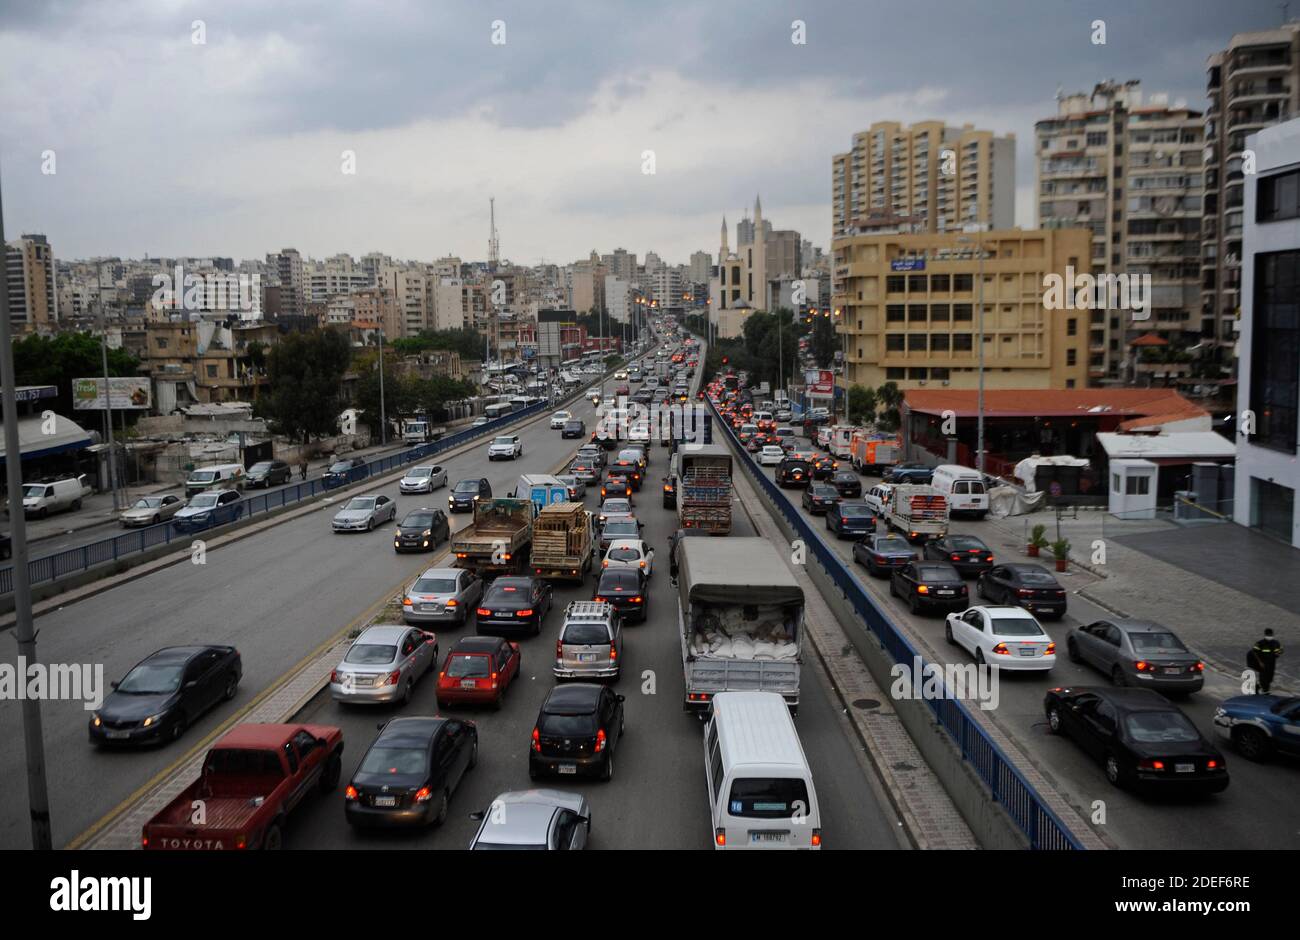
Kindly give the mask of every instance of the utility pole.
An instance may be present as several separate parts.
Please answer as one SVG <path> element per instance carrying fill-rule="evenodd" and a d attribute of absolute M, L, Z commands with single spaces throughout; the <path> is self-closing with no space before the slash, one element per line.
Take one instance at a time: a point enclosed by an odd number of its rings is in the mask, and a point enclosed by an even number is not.
<path fill-rule="evenodd" d="M 15 371 L 12 350 L 12 336 L 7 289 L 7 278 L 0 278 L 0 404 L 3 410 L 3 426 L 6 458 L 5 467 L 11 535 L 13 591 L 15 607 L 15 635 L 19 660 L 30 670 L 38 661 L 32 611 L 25 519 L 22 501 L 22 461 L 19 437 Z M 40 704 L 39 700 L 25 695 L 21 701 L 32 846 L 36 850 L 52 850 L 52 845 Z M 2 200 L 0 202 L 0 246 L 4 246 Z M 26 671 L 17 676 L 17 682 L 26 683 Z"/>
<path fill-rule="evenodd" d="M 384 360 L 383 325 L 381 320 L 378 331 L 379 339 L 379 373 L 380 395 L 381 425 L 381 446 L 386 446 L 386 411 L 384 381 Z"/>
<path fill-rule="evenodd" d="M 101 351 L 105 400 L 105 418 L 106 438 L 108 446 L 108 459 L 109 481 L 115 512 L 121 508 L 120 503 L 116 467 L 116 454 L 111 411 L 111 395 L 107 355 L 106 318 L 101 294 L 98 304 L 99 310 L 99 323 L 101 334 Z"/>
<path fill-rule="evenodd" d="M 983 475 L 985 468 L 985 368 L 984 335 L 983 272 L 983 257 L 982 238 L 976 238 L 977 260 L 977 304 L 978 386 L 977 423 L 977 470 Z"/>

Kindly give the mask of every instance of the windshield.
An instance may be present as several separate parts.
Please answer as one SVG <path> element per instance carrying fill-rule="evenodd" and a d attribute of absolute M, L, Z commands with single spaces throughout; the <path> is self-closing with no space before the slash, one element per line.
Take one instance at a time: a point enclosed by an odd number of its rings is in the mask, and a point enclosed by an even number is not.
<path fill-rule="evenodd" d="M 610 640 L 606 625 L 602 622 L 575 622 L 566 624 L 563 631 L 563 643 L 567 645 L 608 645 Z"/>
<path fill-rule="evenodd" d="M 431 468 L 423 467 L 417 467 L 410 470 L 407 475 L 410 478 L 426 478 L 431 476 L 432 470 Z"/>
<path fill-rule="evenodd" d="M 24 497 L 39 497 L 45 495 L 46 487 L 42 485 L 28 485 L 24 487 L 23 493 Z"/>
<path fill-rule="evenodd" d="M 1181 712 L 1142 712 L 1125 716 L 1124 724 L 1129 736 L 1135 741 L 1143 743 L 1186 743 L 1199 741 L 1199 732 Z"/>
<path fill-rule="evenodd" d="M 977 538 L 966 536 L 953 536 L 948 540 L 954 550 L 967 550 L 988 551 L 987 547 Z"/>
<path fill-rule="evenodd" d="M 1022 581 L 1026 584 L 1032 584 L 1052 587 L 1056 586 L 1056 581 L 1051 575 L 1043 571 L 1022 569 L 1018 572 Z"/>
<path fill-rule="evenodd" d="M 991 617 L 993 635 L 1002 636 L 1041 636 L 1045 635 L 1044 631 L 1034 619 L 1026 617 Z"/>
<path fill-rule="evenodd" d="M 430 513 L 411 513 L 405 517 L 402 523 L 402 527 L 410 527 L 427 528 L 433 523 L 433 515 Z"/>
<path fill-rule="evenodd" d="M 216 494 L 202 494 L 192 499 L 189 504 L 189 508 L 211 508 L 216 506 L 218 502 L 218 498 Z"/>
<path fill-rule="evenodd" d="M 888 537 L 876 541 L 876 551 L 881 552 L 903 552 L 909 554 L 913 553 L 911 546 L 907 541 L 900 537 Z"/>
<path fill-rule="evenodd" d="M 360 773 L 378 775 L 410 776 L 423 775 L 427 769 L 427 753 L 424 749 L 375 746 L 366 755 L 359 769 Z"/>
<path fill-rule="evenodd" d="M 611 560 L 622 561 L 637 561 L 642 557 L 638 549 L 628 547 L 626 548 L 615 548 L 610 550 L 607 557 Z"/>
<path fill-rule="evenodd" d="M 1176 636 L 1169 632 L 1153 633 L 1143 633 L 1133 632 L 1128 635 L 1135 651 L 1139 652 L 1164 651 L 1170 651 L 1187 652 L 1186 648 Z"/>
<path fill-rule="evenodd" d="M 327 472 L 335 473 L 344 472 L 350 469 L 350 463 L 346 461 L 341 461 L 332 464 Z"/>
<path fill-rule="evenodd" d="M 352 646 L 345 657 L 345 662 L 361 665 L 377 665 L 390 663 L 394 660 L 397 650 L 396 646 L 370 643 L 357 643 Z"/>
<path fill-rule="evenodd" d="M 132 508 L 141 509 L 152 509 L 161 507 L 162 503 L 161 498 L 155 497 L 145 497 L 138 500 L 133 504 Z"/>
<path fill-rule="evenodd" d="M 257 462 L 249 470 L 250 473 L 263 473 L 269 471 L 273 466 L 271 462 Z"/>
<path fill-rule="evenodd" d="M 498 445 L 511 445 L 515 442 L 512 437 L 496 437 L 492 443 Z"/>
<path fill-rule="evenodd" d="M 602 576 L 597 587 L 597 594 L 630 592 L 635 594 L 640 588 L 640 576 L 638 572 L 627 570 L 615 570 L 606 571 Z"/>
<path fill-rule="evenodd" d="M 483 655 L 452 655 L 445 671 L 447 676 L 453 678 L 488 678 L 491 672 L 490 665 L 490 657 Z"/>
<path fill-rule="evenodd" d="M 872 515 L 871 510 L 864 505 L 850 505 L 841 503 L 839 510 L 841 516 L 854 518 L 861 517 L 868 517 Z"/>
<path fill-rule="evenodd" d="M 609 515 L 619 513 L 630 513 L 630 503 L 625 499 L 607 499 L 601 506 L 602 513 Z"/>
<path fill-rule="evenodd" d="M 454 579 L 446 578 L 419 578 L 413 586 L 412 593 L 427 594 L 449 594 L 456 592 L 456 583 Z"/>
<path fill-rule="evenodd" d="M 453 491 L 460 493 L 476 493 L 479 489 L 479 482 L 472 480 L 458 482 Z"/>
<path fill-rule="evenodd" d="M 594 715 L 569 715 L 543 714 L 539 722 L 539 733 L 551 736 L 572 737 L 589 736 L 594 735 L 596 731 L 596 719 Z"/>
<path fill-rule="evenodd" d="M 368 511 L 374 508 L 376 502 L 375 498 L 369 497 L 358 497 L 352 499 L 344 509 L 351 511 Z"/>
<path fill-rule="evenodd" d="M 606 524 L 603 534 L 607 537 L 612 537 L 616 538 L 620 537 L 635 536 L 639 534 L 637 525 L 633 522 L 612 522 Z"/>
<path fill-rule="evenodd" d="M 193 482 L 200 483 L 213 482 L 216 478 L 216 473 L 213 471 L 195 471 L 190 478 Z"/>
<path fill-rule="evenodd" d="M 179 689 L 184 667 L 177 664 L 159 665 L 143 664 L 133 669 L 120 683 L 117 690 L 129 694 L 169 694 Z"/>

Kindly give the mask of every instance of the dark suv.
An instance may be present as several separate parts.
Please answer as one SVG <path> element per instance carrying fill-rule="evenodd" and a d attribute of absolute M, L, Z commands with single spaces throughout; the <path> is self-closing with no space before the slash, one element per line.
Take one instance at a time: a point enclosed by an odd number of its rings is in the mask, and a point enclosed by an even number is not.
<path fill-rule="evenodd" d="M 775 479 L 779 487 L 806 487 L 812 479 L 812 468 L 808 461 L 800 458 L 785 457 L 777 466 L 775 473 Z"/>

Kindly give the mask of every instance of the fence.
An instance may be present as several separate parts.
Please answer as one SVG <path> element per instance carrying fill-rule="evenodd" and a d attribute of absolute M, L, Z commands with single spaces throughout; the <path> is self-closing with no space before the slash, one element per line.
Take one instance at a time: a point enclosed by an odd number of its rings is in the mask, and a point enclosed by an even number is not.
<path fill-rule="evenodd" d="M 991 791 L 994 802 L 1001 804 L 1034 849 L 1083 849 L 1081 843 L 1049 807 L 1000 748 L 977 723 L 963 702 L 955 698 L 926 699 L 926 703 L 966 760 Z M 719 419 L 714 425 L 720 425 L 742 455 L 739 463 L 812 553 L 862 621 L 895 663 L 905 664 L 910 669 L 921 654 L 893 624 L 860 583 L 849 567 L 831 550 L 782 492 L 751 459 L 747 459 L 731 424 Z"/>

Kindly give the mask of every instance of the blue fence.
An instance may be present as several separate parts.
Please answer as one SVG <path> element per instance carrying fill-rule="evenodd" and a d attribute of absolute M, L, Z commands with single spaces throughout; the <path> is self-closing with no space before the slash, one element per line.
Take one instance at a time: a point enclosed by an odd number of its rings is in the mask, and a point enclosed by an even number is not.
<path fill-rule="evenodd" d="M 190 542 L 196 533 L 179 533 L 168 522 L 135 530 L 28 561 L 30 583 L 35 586 L 125 558 L 174 541 Z M 475 439 L 495 433 L 521 419 L 533 416 L 552 407 L 543 402 L 503 416 L 478 427 L 463 430 L 434 442 L 417 446 L 366 462 L 366 479 L 420 461 Z M 253 517 L 312 497 L 326 490 L 319 477 L 263 494 L 247 496 L 239 502 L 243 516 Z M 0 597 L 13 592 L 13 567 L 0 568 Z M 202 531 L 211 532 L 227 528 L 223 525 Z"/>
<path fill-rule="evenodd" d="M 1035 849 L 1059 850 L 1084 848 L 1081 843 L 1044 801 L 997 744 L 988 737 L 962 701 L 955 698 L 925 699 L 937 720 L 958 747 L 962 755 L 990 789 L 995 802 L 1001 804 Z M 745 452 L 730 424 L 719 417 L 714 423 L 724 428 L 733 446 L 742 456 L 739 462 L 813 554 L 874 637 L 895 661 L 910 668 L 921 654 L 894 625 L 838 554 L 831 550 L 780 489 Z"/>

